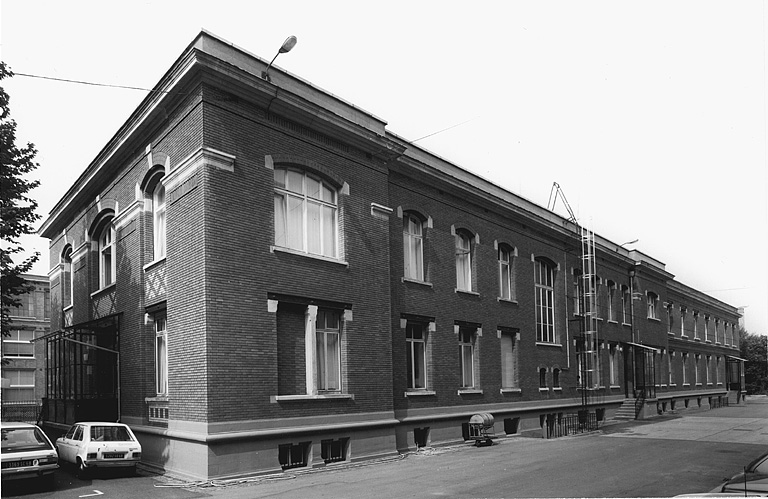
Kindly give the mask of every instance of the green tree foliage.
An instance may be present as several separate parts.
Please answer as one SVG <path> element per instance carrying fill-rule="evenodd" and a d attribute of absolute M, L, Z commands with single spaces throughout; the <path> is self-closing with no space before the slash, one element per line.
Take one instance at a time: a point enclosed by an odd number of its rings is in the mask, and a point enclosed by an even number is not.
<path fill-rule="evenodd" d="M 746 390 L 748 394 L 763 394 L 768 392 L 768 357 L 766 356 L 768 352 L 768 337 L 761 335 L 751 334 L 741 329 L 740 351 L 741 357 L 747 360 L 745 363 L 745 380 Z"/>
<path fill-rule="evenodd" d="M 0 87 L 0 211 L 2 221 L 0 225 L 0 235 L 2 239 L 0 250 L 0 262 L 2 266 L 2 332 L 4 336 L 9 334 L 9 317 L 12 307 L 20 306 L 21 302 L 18 296 L 29 292 L 34 288 L 23 279 L 22 274 L 29 272 L 39 257 L 38 251 L 18 264 L 14 263 L 14 256 L 22 254 L 24 250 L 19 241 L 19 237 L 26 234 L 35 234 L 33 223 L 40 217 L 35 211 L 38 203 L 27 194 L 39 184 L 39 180 L 29 180 L 27 175 L 39 166 L 33 161 L 37 152 L 33 144 L 29 143 L 23 148 L 16 147 L 16 122 L 9 118 L 9 97 L 4 88 Z M 4 62 L 0 61 L 0 81 L 14 75 Z"/>

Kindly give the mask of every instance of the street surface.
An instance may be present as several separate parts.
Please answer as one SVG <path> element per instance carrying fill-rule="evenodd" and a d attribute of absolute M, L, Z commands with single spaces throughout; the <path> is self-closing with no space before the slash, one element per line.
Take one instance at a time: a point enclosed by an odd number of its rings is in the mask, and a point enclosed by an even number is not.
<path fill-rule="evenodd" d="M 98 475 L 83 481 L 76 478 L 72 468 L 58 470 L 56 488 L 52 491 L 28 491 L 28 487 L 3 487 L 3 497 L 48 498 L 76 498 L 95 497 L 106 499 L 143 497 L 164 498 L 247 498 L 260 497 L 283 498 L 474 497 L 669 497 L 677 494 L 708 492 L 745 465 L 768 447 L 768 397 L 749 397 L 746 405 L 706 410 L 687 410 L 642 421 L 608 423 L 595 433 L 549 440 L 516 436 L 497 440 L 495 446 L 475 447 L 470 443 L 450 447 L 428 448 L 416 453 L 381 461 L 334 465 L 314 470 L 296 470 L 246 481 L 190 484 L 140 471 L 137 477 L 123 477 L 113 474 Z"/>

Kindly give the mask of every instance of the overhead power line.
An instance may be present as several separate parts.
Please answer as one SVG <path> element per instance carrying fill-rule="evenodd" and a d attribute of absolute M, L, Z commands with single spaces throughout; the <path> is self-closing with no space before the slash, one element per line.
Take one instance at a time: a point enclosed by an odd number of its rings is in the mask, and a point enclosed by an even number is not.
<path fill-rule="evenodd" d="M 57 81 L 71 83 L 94 86 L 114 88 L 126 89 L 160 93 L 172 93 L 167 91 L 130 86 L 110 84 L 92 82 L 86 81 L 52 77 L 48 76 L 36 75 L 14 72 L 14 76 L 21 76 L 33 78 Z"/>

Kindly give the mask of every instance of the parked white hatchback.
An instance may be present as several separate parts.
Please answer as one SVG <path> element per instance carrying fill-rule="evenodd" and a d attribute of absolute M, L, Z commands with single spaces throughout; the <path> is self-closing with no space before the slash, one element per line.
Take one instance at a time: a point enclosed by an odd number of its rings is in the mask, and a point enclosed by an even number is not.
<path fill-rule="evenodd" d="M 78 476 L 82 478 L 91 470 L 95 468 L 117 467 L 128 468 L 131 473 L 135 473 L 136 465 L 141 459 L 141 446 L 130 428 L 126 425 L 121 423 L 101 422 L 77 422 L 64 435 L 56 440 L 56 446 L 60 461 L 71 463 L 77 466 Z"/>

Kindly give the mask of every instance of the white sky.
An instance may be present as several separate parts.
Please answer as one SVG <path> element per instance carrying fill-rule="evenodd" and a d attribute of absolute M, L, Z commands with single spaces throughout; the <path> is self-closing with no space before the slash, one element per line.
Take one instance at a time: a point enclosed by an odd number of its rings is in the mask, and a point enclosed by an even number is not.
<path fill-rule="evenodd" d="M 297 35 L 298 45 L 275 64 L 387 121 L 389 130 L 410 140 L 471 120 L 417 143 L 421 146 L 545 207 L 554 181 L 558 181 L 580 221 L 616 243 L 640 239 L 633 247 L 663 261 L 678 280 L 735 306 L 746 306 L 746 326 L 750 332 L 768 334 L 768 200 L 766 53 L 767 0 L 720 1 L 428 2 L 394 0 L 385 2 L 138 1 L 134 2 L 0 0 L 0 55 L 14 72 L 116 85 L 152 88 L 202 27 L 269 61 L 287 35 Z M 11 95 L 11 115 L 18 123 L 18 141 L 37 145 L 41 186 L 35 192 L 44 218 L 138 104 L 146 92 L 59 82 L 18 76 L 1 83 Z M 49 268 L 47 241 L 26 240 L 43 254 L 33 272 L 46 275 Z"/>

